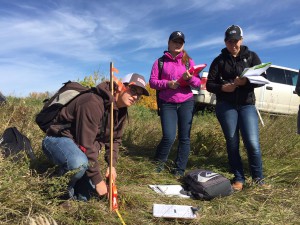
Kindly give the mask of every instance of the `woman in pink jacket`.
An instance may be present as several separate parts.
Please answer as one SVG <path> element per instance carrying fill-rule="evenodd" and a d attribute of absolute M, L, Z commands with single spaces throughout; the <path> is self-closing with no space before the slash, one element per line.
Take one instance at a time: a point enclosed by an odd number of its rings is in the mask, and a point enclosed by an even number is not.
<path fill-rule="evenodd" d="M 178 136 L 179 142 L 177 152 L 177 156 L 175 160 L 175 167 L 172 171 L 173 174 L 177 176 L 183 176 L 188 160 L 190 149 L 190 132 L 192 123 L 194 107 L 194 99 L 190 86 L 195 87 L 200 87 L 200 78 L 196 76 L 193 76 L 186 70 L 190 67 L 194 66 L 194 61 L 192 60 L 184 49 L 185 37 L 181 31 L 174 31 L 170 36 L 168 42 L 168 51 L 164 51 L 161 64 L 159 59 L 154 62 L 151 73 L 149 83 L 151 88 L 159 90 L 158 102 L 163 136 L 156 150 L 155 159 L 158 162 L 157 173 L 162 171 L 167 160 L 172 146 L 175 140 L 177 128 L 178 126 Z"/>

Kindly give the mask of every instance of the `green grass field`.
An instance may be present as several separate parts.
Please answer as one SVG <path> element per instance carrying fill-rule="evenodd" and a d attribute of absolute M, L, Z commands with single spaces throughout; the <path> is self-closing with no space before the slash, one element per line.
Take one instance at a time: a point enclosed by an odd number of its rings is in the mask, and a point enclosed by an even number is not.
<path fill-rule="evenodd" d="M 245 150 L 241 142 L 241 149 L 248 182 L 244 190 L 231 196 L 205 201 L 168 197 L 157 194 L 148 187 L 149 184 L 180 184 L 180 182 L 167 171 L 159 174 L 155 173 L 155 166 L 151 161 L 158 143 L 161 137 L 161 131 L 159 118 L 156 113 L 139 106 L 132 106 L 129 111 L 129 123 L 126 128 L 117 169 L 118 173 L 117 183 L 119 199 L 119 211 L 126 224 L 138 225 L 162 224 L 300 224 L 300 135 L 296 135 L 296 116 L 273 116 L 266 114 L 262 114 L 266 126 L 260 128 L 262 149 L 266 182 L 272 185 L 272 189 L 265 189 L 255 186 L 251 186 Z M 59 197 L 65 189 L 68 181 L 68 174 L 63 177 L 54 176 L 55 168 L 45 158 L 41 149 L 41 144 L 44 134 L 34 122 L 35 115 L 42 107 L 42 101 L 28 98 L 24 99 L 9 98 L 9 103 L 0 107 L 0 134 L 8 127 L 15 126 L 31 140 L 33 148 L 38 158 L 38 162 L 30 162 L 26 157 L 18 163 L 14 163 L 7 159 L 0 158 L 0 224 L 13 225 L 18 224 L 29 224 L 31 219 L 43 216 L 54 219 L 57 224 L 77 225 L 122 224 L 116 212 L 109 212 L 108 201 L 93 199 L 88 202 L 71 202 L 72 207 L 67 210 L 59 206 L 62 202 Z M 197 168 L 204 168 L 219 172 L 231 180 L 232 176 L 228 171 L 227 158 L 224 138 L 219 125 L 213 113 L 206 112 L 197 114 L 194 118 L 191 136 L 191 153 L 188 165 L 187 171 Z M 200 208 L 198 218 L 193 220 L 155 218 L 152 214 L 153 203 L 184 205 L 191 205 Z M 175 156 L 177 144 L 175 142 L 168 164 L 171 168 Z M 101 153 L 102 169 L 106 167 Z"/>

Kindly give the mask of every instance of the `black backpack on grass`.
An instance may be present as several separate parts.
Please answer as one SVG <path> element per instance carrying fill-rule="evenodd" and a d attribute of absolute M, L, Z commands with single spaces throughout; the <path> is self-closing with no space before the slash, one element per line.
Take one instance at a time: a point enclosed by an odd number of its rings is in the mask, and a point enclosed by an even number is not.
<path fill-rule="evenodd" d="M 0 136 L 0 152 L 3 154 L 4 158 L 11 157 L 12 157 L 13 161 L 17 161 L 20 160 L 21 156 L 19 153 L 23 150 L 31 160 L 35 160 L 36 158 L 31 145 L 30 140 L 15 127 L 8 127 L 4 132 L 2 136 Z"/>
<path fill-rule="evenodd" d="M 210 200 L 216 197 L 220 197 L 227 196 L 233 193 L 233 191 L 231 185 L 230 180 L 219 174 L 208 170 L 201 169 L 197 169 L 187 173 L 183 178 L 185 188 L 184 188 L 190 195 L 196 199 L 209 200 Z"/>
<path fill-rule="evenodd" d="M 89 92 L 92 92 L 93 88 L 91 88 L 85 87 L 80 84 L 81 83 L 68 81 L 69 82 L 63 83 L 62 87 L 49 99 L 44 100 L 44 105 L 42 109 L 36 116 L 35 122 L 37 123 L 41 130 L 42 129 L 45 133 L 49 127 L 56 122 L 55 121 L 55 120 L 58 114 L 62 108 L 68 104 L 74 99 L 81 94 Z"/>

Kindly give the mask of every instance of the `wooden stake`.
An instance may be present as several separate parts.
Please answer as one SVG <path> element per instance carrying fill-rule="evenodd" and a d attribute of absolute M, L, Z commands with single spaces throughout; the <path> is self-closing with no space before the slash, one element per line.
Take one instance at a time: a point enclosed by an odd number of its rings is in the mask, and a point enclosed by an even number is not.
<path fill-rule="evenodd" d="M 114 100 L 111 104 L 110 113 L 110 156 L 109 175 L 109 205 L 110 211 L 113 211 L 113 200 L 112 198 L 113 194 L 112 190 L 113 184 L 112 170 L 113 164 L 113 140 L 114 122 L 113 114 L 114 106 Z M 110 65 L 110 87 L 111 93 L 114 97 L 114 90 L 113 71 L 113 62 L 111 62 Z"/>

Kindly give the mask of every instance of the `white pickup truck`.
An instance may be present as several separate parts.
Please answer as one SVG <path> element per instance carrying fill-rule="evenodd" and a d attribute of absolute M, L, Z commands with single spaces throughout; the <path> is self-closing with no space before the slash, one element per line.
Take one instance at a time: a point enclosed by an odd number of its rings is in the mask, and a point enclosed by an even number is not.
<path fill-rule="evenodd" d="M 295 91 L 295 87 L 297 82 L 298 74 L 298 70 L 293 69 L 274 65 L 271 65 L 266 72 L 267 76 L 265 77 L 271 82 L 259 88 L 255 88 L 256 101 L 256 105 L 258 110 L 271 113 L 280 114 L 297 114 L 299 107 L 300 102 L 300 98 Z M 203 72 L 201 79 L 201 86 L 199 90 L 193 89 L 194 96 L 195 100 L 196 108 L 204 108 L 210 106 L 214 106 L 216 103 L 216 96 L 206 90 L 206 84 L 208 72 Z"/>

